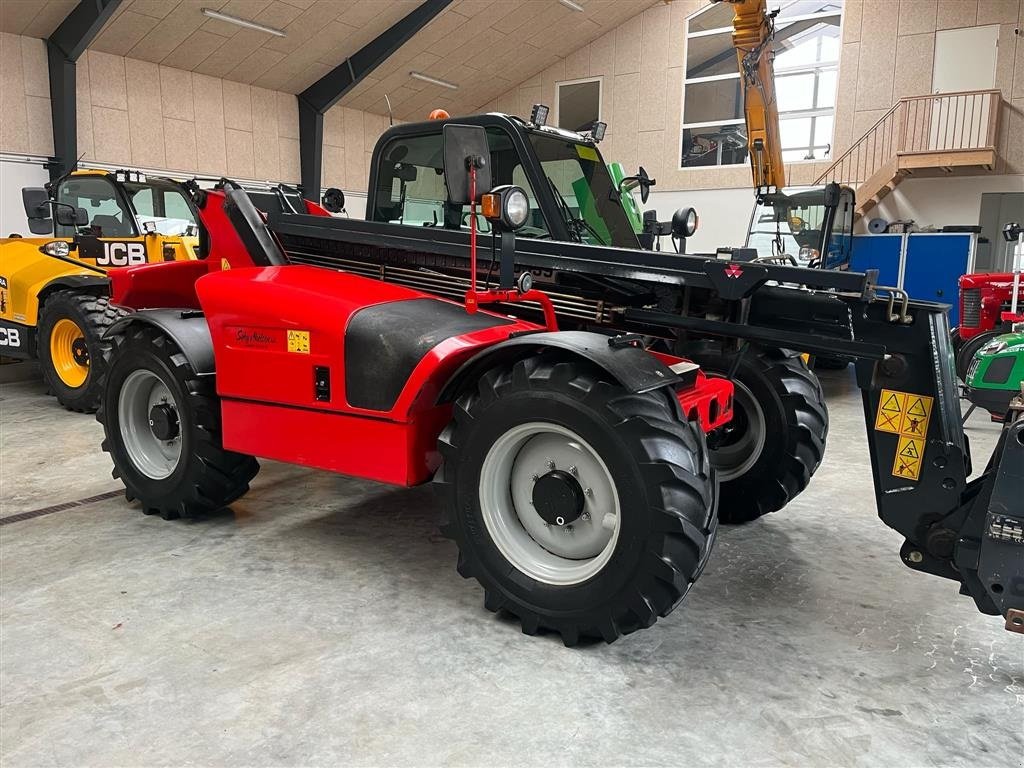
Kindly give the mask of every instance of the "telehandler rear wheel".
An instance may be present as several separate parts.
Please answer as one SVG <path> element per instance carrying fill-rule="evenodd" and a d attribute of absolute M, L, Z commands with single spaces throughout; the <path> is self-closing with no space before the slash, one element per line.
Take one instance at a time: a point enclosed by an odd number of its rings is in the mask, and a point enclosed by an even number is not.
<path fill-rule="evenodd" d="M 46 385 L 61 405 L 72 411 L 91 412 L 97 409 L 102 390 L 100 385 L 102 362 L 102 336 L 115 321 L 124 316 L 125 312 L 111 305 L 106 297 L 66 290 L 53 292 L 46 300 L 40 313 L 37 355 Z"/>
<path fill-rule="evenodd" d="M 243 495 L 260 467 L 253 457 L 225 450 L 221 445 L 219 401 L 209 377 L 197 377 L 187 359 L 170 339 L 154 328 L 135 324 L 111 339 L 103 396 L 96 418 L 104 427 L 103 450 L 110 453 L 114 463 L 113 477 L 123 480 L 129 500 L 139 499 L 146 514 L 159 514 L 167 520 L 222 508 Z"/>
<path fill-rule="evenodd" d="M 708 435 L 708 443 L 721 486 L 718 515 L 722 523 L 745 523 L 782 508 L 807 487 L 823 456 L 828 429 L 828 413 L 820 383 L 799 355 L 751 346 L 744 354 L 735 376 L 734 415 L 731 423 Z M 698 363 L 707 375 L 726 376 L 731 369 L 735 353 L 726 353 L 714 342 L 685 347 L 681 353 Z"/>
<path fill-rule="evenodd" d="M 715 484 L 700 426 L 679 421 L 677 405 L 669 388 L 641 394 L 630 393 L 587 365 L 539 355 L 487 373 L 455 403 L 453 419 L 438 441 L 444 462 L 435 480 L 444 497 L 442 532 L 459 544 L 459 574 L 477 579 L 485 589 L 485 606 L 492 611 L 504 610 L 518 617 L 524 633 L 533 634 L 543 627 L 558 632 L 567 646 L 584 637 L 599 637 L 608 642 L 653 623 L 676 606 L 702 571 L 716 531 Z"/>

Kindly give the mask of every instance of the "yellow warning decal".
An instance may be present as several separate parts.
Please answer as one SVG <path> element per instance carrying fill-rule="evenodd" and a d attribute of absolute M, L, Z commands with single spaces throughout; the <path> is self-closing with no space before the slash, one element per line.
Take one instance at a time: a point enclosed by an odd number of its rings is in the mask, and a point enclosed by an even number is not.
<path fill-rule="evenodd" d="M 306 354 L 310 354 L 310 335 L 308 331 L 301 331 L 289 330 L 287 333 L 287 346 L 288 352 Z"/>
<path fill-rule="evenodd" d="M 899 434 L 903 418 L 907 394 L 902 392 L 887 390 L 882 390 L 879 408 L 876 418 L 875 430 Z"/>
<path fill-rule="evenodd" d="M 593 147 L 577 144 L 576 149 L 578 155 L 581 159 L 593 162 L 597 162 L 599 160 L 599 156 L 597 152 Z"/>
<path fill-rule="evenodd" d="M 907 479 L 917 480 L 920 474 L 922 457 L 924 452 L 924 439 L 900 435 L 892 472 L 894 476 Z"/>
<path fill-rule="evenodd" d="M 934 400 L 932 397 L 892 390 L 882 389 L 875 424 L 876 431 L 888 432 L 899 436 L 892 472 L 895 477 L 915 480 L 919 478 L 924 452 L 925 441 Z"/>

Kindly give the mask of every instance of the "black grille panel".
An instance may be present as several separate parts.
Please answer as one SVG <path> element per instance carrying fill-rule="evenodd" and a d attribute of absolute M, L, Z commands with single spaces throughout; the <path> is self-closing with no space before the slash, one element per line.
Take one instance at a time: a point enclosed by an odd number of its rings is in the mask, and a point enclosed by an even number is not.
<path fill-rule="evenodd" d="M 981 304 L 981 296 L 980 289 L 973 288 L 963 290 L 961 297 L 962 304 L 960 318 L 962 327 L 971 328 L 975 328 L 980 324 Z"/>

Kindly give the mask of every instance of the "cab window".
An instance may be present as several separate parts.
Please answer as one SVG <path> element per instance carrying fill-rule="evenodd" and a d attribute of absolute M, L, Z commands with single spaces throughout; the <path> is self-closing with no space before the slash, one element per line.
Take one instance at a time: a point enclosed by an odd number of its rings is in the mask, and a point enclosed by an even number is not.
<path fill-rule="evenodd" d="M 164 183 L 159 184 L 137 183 L 125 183 L 124 187 L 130 198 L 140 223 L 152 222 L 156 227 L 156 232 L 163 235 L 180 235 L 187 234 L 195 229 L 195 218 L 189 205 L 181 191 Z"/>
<path fill-rule="evenodd" d="M 132 237 L 136 235 L 134 224 L 131 216 L 118 196 L 112 183 L 103 177 L 80 177 L 72 176 L 61 183 L 58 189 L 57 201 L 71 205 L 85 212 L 88 223 L 77 228 L 72 226 L 56 225 L 56 236 L 70 237 L 79 234 L 89 234 L 99 237 Z"/>
<path fill-rule="evenodd" d="M 443 137 L 441 133 L 427 135 L 395 138 L 385 146 L 380 154 L 374 209 L 371 213 L 372 220 L 414 226 L 469 229 L 470 206 L 448 204 L 443 168 Z M 490 127 L 487 131 L 491 152 L 492 181 L 494 185 L 515 184 L 525 189 L 531 203 L 531 220 L 516 234 L 529 237 L 547 237 L 548 233 L 532 189 L 521 166 L 511 140 L 503 130 Z M 477 226 L 479 231 L 490 232 L 490 224 L 478 213 Z"/>

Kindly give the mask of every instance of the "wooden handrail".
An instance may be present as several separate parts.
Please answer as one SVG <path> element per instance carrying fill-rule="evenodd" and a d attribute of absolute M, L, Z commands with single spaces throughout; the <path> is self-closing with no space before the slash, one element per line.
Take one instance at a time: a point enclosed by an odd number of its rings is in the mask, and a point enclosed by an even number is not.
<path fill-rule="evenodd" d="M 814 181 L 815 185 L 833 181 L 850 184 L 862 182 L 871 177 L 895 156 L 982 149 L 994 149 L 997 141 L 999 112 L 1001 108 L 1001 92 L 994 89 L 903 97 L 878 120 Z"/>

